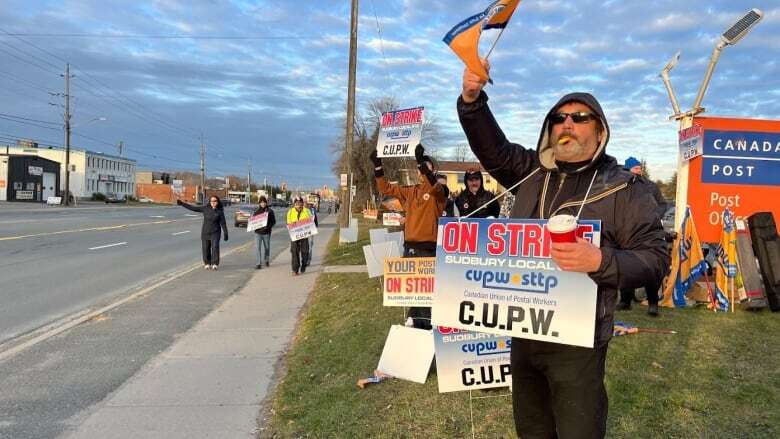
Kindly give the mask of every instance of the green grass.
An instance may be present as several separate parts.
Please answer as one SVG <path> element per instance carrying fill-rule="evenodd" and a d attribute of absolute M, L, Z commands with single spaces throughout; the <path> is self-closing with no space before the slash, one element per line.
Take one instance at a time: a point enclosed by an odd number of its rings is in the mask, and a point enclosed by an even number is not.
<path fill-rule="evenodd" d="M 366 220 L 361 218 L 358 222 L 358 240 L 354 243 L 349 243 L 339 244 L 338 232 L 333 235 L 328 245 L 326 258 L 323 265 L 362 265 L 366 263 L 363 254 L 363 246 L 370 244 L 370 240 L 369 229 L 385 227 L 380 223 L 373 220 Z M 396 230 L 393 228 L 389 228 L 391 232 Z"/>
<path fill-rule="evenodd" d="M 678 330 L 676 335 L 640 334 L 614 338 L 610 345 L 607 364 L 607 387 L 610 399 L 609 438 L 780 438 L 780 315 L 767 312 L 725 314 L 699 309 L 676 310 L 662 309 L 660 318 L 648 318 L 643 307 L 635 306 L 634 310 L 618 313 L 617 319 L 641 326 Z M 287 371 L 274 395 L 271 419 L 262 437 L 351 438 L 457 438 L 470 437 L 469 396 L 466 392 L 439 394 L 434 370 L 424 385 L 394 379 L 359 390 L 355 381 L 370 375 L 377 365 L 390 325 L 402 323 L 402 308 L 383 308 L 379 282 L 362 273 L 320 275 L 303 317 L 295 341 L 287 357 Z M 491 396 L 473 401 L 474 423 L 477 437 L 514 437 L 511 402 L 506 390 L 474 391 L 474 396 Z"/>

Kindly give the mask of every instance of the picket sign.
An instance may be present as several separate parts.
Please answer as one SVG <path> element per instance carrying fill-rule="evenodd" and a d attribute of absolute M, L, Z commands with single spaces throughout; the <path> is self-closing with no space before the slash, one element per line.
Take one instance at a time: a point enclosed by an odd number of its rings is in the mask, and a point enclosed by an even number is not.
<path fill-rule="evenodd" d="M 316 235 L 318 232 L 313 218 L 307 218 L 287 225 L 289 234 L 292 241 L 296 241 L 310 237 Z"/>
<path fill-rule="evenodd" d="M 247 232 L 251 232 L 256 230 L 262 228 L 266 227 L 268 219 L 268 211 L 255 215 L 254 215 L 248 220 L 247 227 Z"/>

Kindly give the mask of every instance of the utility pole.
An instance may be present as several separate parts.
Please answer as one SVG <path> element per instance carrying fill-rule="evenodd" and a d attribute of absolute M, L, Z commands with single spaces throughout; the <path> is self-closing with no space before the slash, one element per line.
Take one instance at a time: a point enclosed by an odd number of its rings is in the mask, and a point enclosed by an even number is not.
<path fill-rule="evenodd" d="M 119 157 L 122 157 L 123 149 L 123 141 L 120 141 L 118 145 L 118 153 Z"/>
<path fill-rule="evenodd" d="M 203 134 L 201 133 L 200 158 L 200 163 L 201 185 L 201 204 L 205 204 L 205 145 L 203 139 Z"/>
<path fill-rule="evenodd" d="M 247 203 L 251 203 L 251 159 L 247 158 L 247 171 L 248 175 L 247 184 Z"/>
<path fill-rule="evenodd" d="M 71 76 L 69 72 L 69 63 L 66 64 L 65 79 L 65 111 L 64 115 L 65 131 L 65 184 L 64 205 L 69 207 L 70 189 L 69 191 L 70 157 L 71 123 L 70 104 L 70 80 Z"/>
<path fill-rule="evenodd" d="M 348 93 L 346 127 L 346 144 L 345 153 L 347 169 L 347 174 L 351 177 L 351 158 L 353 145 L 353 133 L 355 102 L 355 93 L 357 50 L 358 22 L 358 0 L 352 0 L 351 5 L 350 49 L 349 58 Z M 351 178 L 349 178 L 349 183 L 344 200 L 341 214 L 339 221 L 342 227 L 349 227 L 352 213 L 352 195 Z"/>

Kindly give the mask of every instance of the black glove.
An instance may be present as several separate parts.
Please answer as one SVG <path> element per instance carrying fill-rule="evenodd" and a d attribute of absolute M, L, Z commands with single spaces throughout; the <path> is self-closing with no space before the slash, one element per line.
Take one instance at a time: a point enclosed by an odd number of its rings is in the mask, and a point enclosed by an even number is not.
<path fill-rule="evenodd" d="M 374 171 L 375 177 L 380 177 L 384 176 L 384 172 L 382 168 L 382 160 L 378 157 L 376 149 L 374 148 L 370 154 L 370 158 L 373 163 L 374 167 Z"/>
<path fill-rule="evenodd" d="M 418 144 L 415 149 L 415 157 L 416 161 L 419 165 L 423 163 L 425 159 L 425 154 L 424 156 L 425 151 L 423 146 L 420 144 Z"/>
<path fill-rule="evenodd" d="M 226 232 L 224 235 L 224 241 L 227 242 L 228 240 L 228 235 Z"/>
<path fill-rule="evenodd" d="M 378 156 L 376 149 L 374 148 L 370 154 L 370 158 L 373 163 L 375 167 L 381 167 L 382 165 L 382 161 Z"/>

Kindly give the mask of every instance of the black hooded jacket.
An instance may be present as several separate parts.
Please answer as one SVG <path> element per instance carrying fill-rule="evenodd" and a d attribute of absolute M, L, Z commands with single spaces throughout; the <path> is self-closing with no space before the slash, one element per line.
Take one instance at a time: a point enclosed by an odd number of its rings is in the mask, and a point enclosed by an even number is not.
<path fill-rule="evenodd" d="M 487 171 L 503 186 L 510 188 L 527 176 L 527 180 L 514 189 L 515 201 L 509 217 L 532 219 L 546 219 L 559 212 L 577 216 L 580 206 L 584 204 L 580 218 L 601 220 L 601 242 L 602 262 L 598 270 L 587 274 L 598 286 L 595 345 L 604 345 L 612 336 L 617 290 L 621 288 L 638 288 L 652 282 L 660 283 L 670 263 L 670 256 L 665 247 L 663 228 L 656 212 L 656 203 L 646 185 L 646 180 L 638 179 L 619 165 L 614 158 L 604 152 L 609 139 L 609 127 L 600 104 L 588 93 L 574 93 L 563 97 L 545 117 L 536 151 L 509 142 L 495 120 L 487 104 L 488 98 L 483 91 L 475 102 L 468 104 L 459 97 L 457 105 L 460 121 L 473 152 Z M 581 102 L 591 108 L 599 117 L 605 132 L 602 141 L 592 159 L 581 163 L 560 163 L 555 161 L 549 141 L 548 117 L 564 104 L 573 101 Z M 594 185 L 585 201 L 585 194 L 595 173 Z"/>
<path fill-rule="evenodd" d="M 228 240 L 228 231 L 223 209 L 221 204 L 215 209 L 210 206 L 210 204 L 204 205 L 191 205 L 178 199 L 179 204 L 187 209 L 195 212 L 199 212 L 203 214 L 203 221 L 201 233 L 201 237 L 210 239 L 215 234 L 219 234 L 221 228 L 224 233 L 224 239 Z"/>
<path fill-rule="evenodd" d="M 483 177 L 480 171 L 474 172 L 465 172 L 463 182 L 466 187 L 458 196 L 455 200 L 456 206 L 461 217 L 469 215 L 474 218 L 485 218 L 489 217 L 498 218 L 500 213 L 500 205 L 497 201 L 489 202 L 496 196 L 492 192 L 485 190 Z M 478 176 L 480 183 L 480 189 L 474 194 L 469 191 L 467 179 L 473 176 Z"/>

